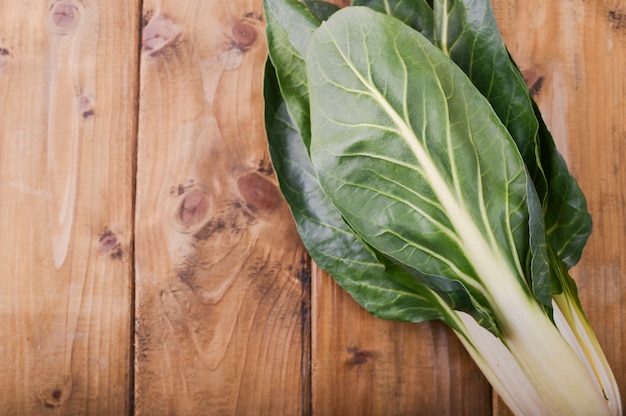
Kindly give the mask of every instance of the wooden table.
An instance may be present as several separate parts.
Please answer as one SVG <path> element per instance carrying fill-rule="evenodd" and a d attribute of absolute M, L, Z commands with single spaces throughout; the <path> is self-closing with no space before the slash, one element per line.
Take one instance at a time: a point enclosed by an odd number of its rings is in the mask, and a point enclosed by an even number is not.
<path fill-rule="evenodd" d="M 310 262 L 298 238 L 287 207 L 278 192 L 266 149 L 262 105 L 263 67 L 267 54 L 261 0 L 114 0 L 4 1 L 0 2 L 0 368 L 0 409 L 8 415 L 407 415 L 483 415 L 508 413 L 450 331 L 439 323 L 403 324 L 373 319 Z M 558 145 L 587 196 L 595 231 L 575 272 L 585 309 L 626 396 L 626 173 L 626 1 L 584 1 L 494 0 L 494 8 L 508 47 L 525 74 Z"/>

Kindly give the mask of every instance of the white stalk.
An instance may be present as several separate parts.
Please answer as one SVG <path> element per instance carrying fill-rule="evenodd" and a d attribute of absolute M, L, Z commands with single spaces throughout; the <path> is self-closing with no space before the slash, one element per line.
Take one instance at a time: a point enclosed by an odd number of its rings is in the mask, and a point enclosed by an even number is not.
<path fill-rule="evenodd" d="M 622 413 L 619 407 L 619 392 L 616 398 L 606 400 L 596 377 L 588 372 L 586 367 L 558 330 L 535 302 L 522 296 L 520 300 L 526 306 L 509 304 L 510 299 L 504 304 L 509 312 L 499 317 L 504 333 L 502 341 L 495 337 L 466 314 L 458 313 L 466 330 L 459 337 L 474 360 L 497 392 L 516 415 L 556 415 L 617 415 Z"/>
<path fill-rule="evenodd" d="M 476 322 L 472 317 L 465 313 L 458 312 L 464 325 L 464 332 L 456 334 L 474 361 L 497 393 L 515 415 L 545 415 L 550 414 L 538 393 L 511 353 L 499 339 Z"/>
<path fill-rule="evenodd" d="M 555 295 L 553 304 L 554 312 L 554 320 L 561 333 L 585 365 L 590 376 L 595 378 L 605 397 L 612 415 L 622 415 L 622 408 L 620 392 L 614 375 L 600 345 L 584 313 L 579 306 L 577 302 L 573 301 L 572 297 L 565 294 Z"/>

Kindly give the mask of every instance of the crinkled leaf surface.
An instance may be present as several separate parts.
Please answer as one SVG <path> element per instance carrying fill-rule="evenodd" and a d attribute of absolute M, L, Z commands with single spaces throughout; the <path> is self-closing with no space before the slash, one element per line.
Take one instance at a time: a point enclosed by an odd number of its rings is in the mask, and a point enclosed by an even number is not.
<path fill-rule="evenodd" d="M 461 283 L 482 307 L 489 308 L 498 289 L 517 284 L 531 296 L 524 265 L 531 250 L 530 232 L 540 247 L 545 231 L 540 220 L 529 229 L 529 212 L 538 207 L 538 199 L 515 144 L 487 101 L 457 67 L 425 38 L 396 19 L 363 7 L 353 7 L 337 12 L 312 35 L 306 57 L 310 94 L 312 130 L 311 157 L 323 189 L 353 229 L 370 245 L 396 261 L 418 271 L 417 275 L 435 291 L 440 278 Z M 543 303 L 549 300 L 550 289 L 544 262 L 539 262 L 533 282 Z"/>
<path fill-rule="evenodd" d="M 461 68 L 489 101 L 517 144 L 526 164 L 542 202 L 549 244 L 568 269 L 577 263 L 591 231 L 591 218 L 587 210 L 585 197 L 558 151 L 550 134 L 545 125 L 519 69 L 510 56 L 500 34 L 490 0 L 434 0 L 425 5 L 425 1 L 383 0 L 354 0 L 353 4 L 365 5 L 378 11 L 394 16 L 427 36 Z M 413 16 L 423 16 L 417 21 Z"/>
<path fill-rule="evenodd" d="M 278 67 L 283 97 L 286 101 L 289 113 L 296 122 L 296 130 L 303 139 L 307 147 L 310 139 L 309 106 L 304 63 L 302 59 L 312 33 L 326 16 L 335 12 L 335 8 L 325 16 L 316 16 L 302 4 L 292 0 L 266 0 L 265 5 L 268 22 L 268 37 L 270 41 L 270 55 Z M 408 24 L 419 29 L 428 36 L 433 36 L 432 2 L 410 2 L 400 1 L 355 0 L 353 4 L 362 3 L 374 9 L 393 15 Z M 535 238 L 534 250 L 528 253 L 524 261 L 528 275 L 535 269 L 534 276 L 544 276 L 538 271 L 544 268 L 536 264 L 542 259 L 543 247 Z M 546 285 L 529 282 L 538 293 L 537 295 L 545 304 L 546 300 Z M 465 298 L 461 303 L 459 296 L 459 302 L 455 307 L 464 310 L 469 298 Z M 477 319 L 481 320 L 474 311 L 469 310 Z M 542 282 L 542 278 L 536 277 L 535 282 Z M 292 201 L 287 197 L 288 202 L 293 205 Z M 520 91 L 528 92 L 522 88 Z M 514 75 L 519 74 L 513 71 Z"/>
<path fill-rule="evenodd" d="M 546 181 L 539 161 L 538 124 L 532 106 L 532 101 L 525 83 L 520 72 L 512 61 L 501 38 L 489 0 L 435 0 L 435 43 L 447 55 L 467 74 L 476 86 L 490 102 L 492 106 L 515 140 L 540 195 L 544 195 L 546 191 Z"/>

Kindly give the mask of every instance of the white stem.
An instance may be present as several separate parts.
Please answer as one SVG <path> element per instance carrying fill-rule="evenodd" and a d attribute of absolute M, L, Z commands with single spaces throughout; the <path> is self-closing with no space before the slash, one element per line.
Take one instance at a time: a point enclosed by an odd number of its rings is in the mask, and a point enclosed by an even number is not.
<path fill-rule="evenodd" d="M 622 415 L 622 406 L 620 392 L 613 373 L 600 345 L 585 315 L 578 305 L 565 295 L 564 294 L 554 296 L 555 300 L 553 304 L 555 322 L 560 331 L 584 364 L 590 376 L 595 378 L 602 393 L 605 397 L 612 415 L 617 416 Z"/>
<path fill-rule="evenodd" d="M 520 415 L 582 415 L 608 415 L 612 414 L 595 378 L 591 376 L 574 351 L 543 311 L 532 299 L 526 299 L 523 293 L 516 297 L 513 292 L 507 291 L 505 304 L 499 304 L 507 309 L 508 313 L 502 310 L 496 311 L 503 334 L 502 340 L 495 337 L 469 317 L 459 313 L 467 330 L 459 336 L 472 356 L 492 385 L 515 414 Z"/>
<path fill-rule="evenodd" d="M 458 314 L 465 326 L 464 334 L 456 333 L 466 349 L 494 389 L 515 415 L 533 414 L 538 415 L 547 415 L 548 411 L 541 399 L 534 386 L 523 372 L 511 353 L 498 338 L 484 328 L 477 324 L 473 318 L 465 313 L 459 312 Z"/>

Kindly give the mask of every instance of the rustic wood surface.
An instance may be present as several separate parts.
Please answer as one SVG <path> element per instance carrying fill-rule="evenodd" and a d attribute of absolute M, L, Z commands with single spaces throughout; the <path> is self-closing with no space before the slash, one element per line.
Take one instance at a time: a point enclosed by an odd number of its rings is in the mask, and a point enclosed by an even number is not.
<path fill-rule="evenodd" d="M 127 414 L 130 410 L 131 372 L 132 251 L 133 157 L 136 134 L 137 58 L 139 7 L 125 0 L 111 0 L 97 5 L 92 2 L 1 1 L 0 7 L 0 219 L 2 226 L 0 237 L 0 357 L 0 413 L 4 415 L 76 414 Z"/>
<path fill-rule="evenodd" d="M 0 414 L 281 415 L 509 415 L 450 331 L 438 323 L 406 324 L 372 318 L 309 261 L 277 189 L 265 145 L 262 103 L 262 77 L 267 48 L 260 0 L 84 0 L 0 2 L 0 262 L 4 269 L 0 279 Z M 595 231 L 575 272 L 583 304 L 626 398 L 626 217 L 624 196 L 626 192 L 626 70 L 626 1 L 585 1 L 492 0 L 509 51 L 524 72 L 558 146 L 587 195 Z"/>
<path fill-rule="evenodd" d="M 308 322 L 310 273 L 308 260 L 272 173 L 265 142 L 262 106 L 262 81 L 266 50 L 261 2 L 244 0 L 214 2 L 208 7 L 202 1 L 144 1 L 143 45 L 141 59 L 136 221 L 136 338 L 135 399 L 137 415 L 181 414 L 303 414 L 308 407 L 309 328 Z"/>

